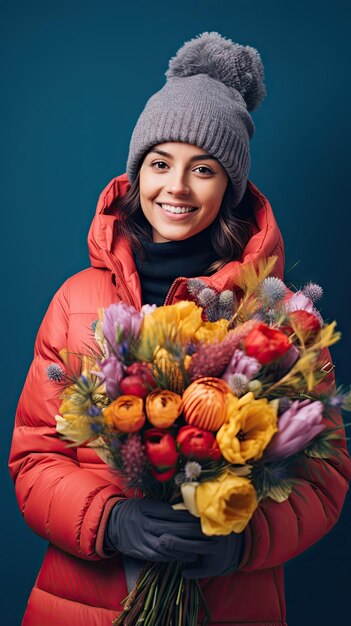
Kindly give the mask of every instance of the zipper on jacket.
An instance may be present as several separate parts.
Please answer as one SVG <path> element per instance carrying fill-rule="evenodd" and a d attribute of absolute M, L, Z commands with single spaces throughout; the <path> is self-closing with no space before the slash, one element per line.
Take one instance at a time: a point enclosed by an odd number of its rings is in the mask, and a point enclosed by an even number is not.
<path fill-rule="evenodd" d="M 173 295 L 177 288 L 179 283 L 182 281 L 187 281 L 187 278 L 185 277 L 179 277 L 174 280 L 169 289 L 165 299 L 163 305 L 168 305 Z"/>
<path fill-rule="evenodd" d="M 168 305 L 170 302 L 180 282 L 183 281 L 188 282 L 189 278 L 185 277 L 179 277 L 174 280 L 169 289 L 165 299 L 163 305 Z M 192 300 L 189 293 L 188 301 L 192 301 Z M 200 280 L 203 280 L 202 276 Z M 197 278 L 199 277 L 195 277 L 193 278 Z"/>

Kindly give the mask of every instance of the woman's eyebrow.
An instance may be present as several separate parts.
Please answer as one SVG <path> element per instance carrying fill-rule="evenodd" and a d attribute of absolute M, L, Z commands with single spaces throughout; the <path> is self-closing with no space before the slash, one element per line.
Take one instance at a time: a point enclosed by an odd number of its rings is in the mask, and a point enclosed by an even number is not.
<path fill-rule="evenodd" d="M 200 155 L 196 155 L 190 158 L 190 161 L 205 160 L 211 160 L 218 161 L 217 158 L 211 155 L 202 154 Z M 174 158 L 171 154 L 161 150 L 154 148 L 156 149 L 150 150 L 149 154 L 152 153 L 156 153 L 169 158 Z"/>

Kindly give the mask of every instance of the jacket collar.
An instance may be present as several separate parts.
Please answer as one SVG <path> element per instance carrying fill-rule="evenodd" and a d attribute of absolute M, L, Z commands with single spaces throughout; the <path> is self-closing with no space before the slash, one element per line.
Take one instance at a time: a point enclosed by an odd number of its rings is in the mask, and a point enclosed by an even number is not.
<path fill-rule="evenodd" d="M 114 237 L 116 221 L 120 218 L 113 206 L 117 198 L 127 193 L 130 185 L 126 174 L 122 174 L 111 181 L 100 194 L 95 215 L 88 234 L 88 245 L 91 264 L 94 267 L 107 269 L 111 271 L 118 295 L 122 299 L 128 304 L 132 304 L 138 309 L 141 305 L 141 295 L 140 282 L 131 251 L 127 242 L 123 239 Z M 237 289 L 237 280 L 242 265 L 249 263 L 257 264 L 259 260 L 275 254 L 278 258 L 273 274 L 283 279 L 284 269 L 284 246 L 281 233 L 268 200 L 251 181 L 248 181 L 246 196 L 247 200 L 250 204 L 255 217 L 255 222 L 252 226 L 254 233 L 247 245 L 240 259 L 229 263 L 210 277 L 202 277 L 207 284 L 219 291 L 227 289 Z M 181 277 L 174 282 L 169 291 L 166 302 L 173 303 L 189 297 L 186 287 L 186 280 Z"/>

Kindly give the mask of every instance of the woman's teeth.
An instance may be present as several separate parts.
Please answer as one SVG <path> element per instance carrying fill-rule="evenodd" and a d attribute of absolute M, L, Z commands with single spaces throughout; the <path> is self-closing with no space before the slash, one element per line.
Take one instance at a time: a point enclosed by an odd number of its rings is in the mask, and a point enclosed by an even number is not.
<path fill-rule="evenodd" d="M 196 210 L 196 207 L 178 207 L 166 204 L 161 204 L 160 206 L 165 210 L 171 213 L 179 214 L 180 213 L 188 213 Z"/>

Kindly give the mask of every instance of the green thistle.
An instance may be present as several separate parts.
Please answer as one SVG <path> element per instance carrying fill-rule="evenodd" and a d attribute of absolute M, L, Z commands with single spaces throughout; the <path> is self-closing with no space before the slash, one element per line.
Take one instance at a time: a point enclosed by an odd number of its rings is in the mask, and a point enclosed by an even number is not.
<path fill-rule="evenodd" d="M 274 463 L 269 463 L 259 462 L 253 466 L 251 477 L 252 482 L 256 490 L 259 501 L 267 497 L 271 498 L 278 502 L 284 501 L 290 494 L 292 490 L 294 482 L 293 475 L 293 464 L 296 457 L 291 457 L 288 459 L 281 459 Z"/>

